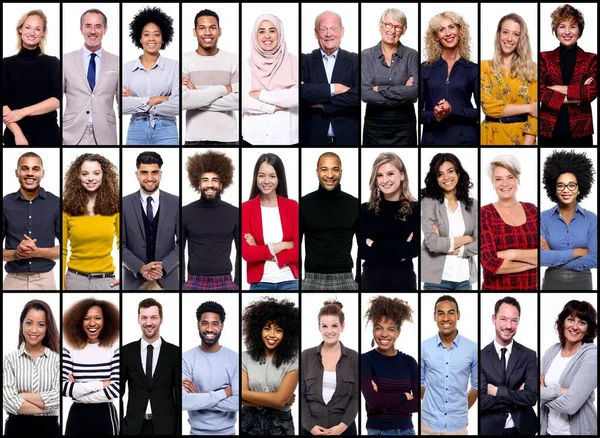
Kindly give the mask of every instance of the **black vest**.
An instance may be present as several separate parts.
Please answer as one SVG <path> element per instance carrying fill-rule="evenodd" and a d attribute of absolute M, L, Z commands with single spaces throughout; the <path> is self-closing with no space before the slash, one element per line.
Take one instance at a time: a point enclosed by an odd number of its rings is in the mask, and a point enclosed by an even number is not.
<path fill-rule="evenodd" d="M 146 257 L 145 264 L 155 260 L 155 256 L 156 242 L 158 221 L 160 212 L 160 208 L 150 223 L 145 212 L 142 206 L 140 204 L 140 208 L 142 209 L 142 215 L 144 223 L 146 247 Z"/>

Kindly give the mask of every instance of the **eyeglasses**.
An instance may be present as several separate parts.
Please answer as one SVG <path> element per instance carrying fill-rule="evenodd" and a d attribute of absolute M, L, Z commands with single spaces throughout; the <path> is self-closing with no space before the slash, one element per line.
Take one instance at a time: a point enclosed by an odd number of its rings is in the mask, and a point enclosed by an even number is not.
<path fill-rule="evenodd" d="M 564 191 L 565 187 L 569 189 L 569 191 L 574 191 L 577 189 L 578 185 L 577 183 L 571 182 L 565 185 L 564 183 L 557 183 L 556 185 L 556 189 L 559 191 Z"/>
<path fill-rule="evenodd" d="M 395 26 L 391 23 L 387 23 L 385 22 L 381 24 L 383 24 L 386 30 L 390 30 L 390 29 L 394 28 L 396 32 L 402 32 L 403 28 L 401 25 L 397 25 Z"/>

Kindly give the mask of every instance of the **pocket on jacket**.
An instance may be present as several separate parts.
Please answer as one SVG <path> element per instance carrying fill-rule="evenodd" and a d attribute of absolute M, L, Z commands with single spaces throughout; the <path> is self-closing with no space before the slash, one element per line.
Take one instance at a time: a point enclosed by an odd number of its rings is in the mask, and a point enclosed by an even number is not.
<path fill-rule="evenodd" d="M 341 396 L 345 396 L 351 394 L 355 381 L 354 375 L 352 373 L 348 374 L 342 375 L 342 387 L 340 388 L 339 395 Z"/>
<path fill-rule="evenodd" d="M 106 115 L 106 120 L 110 123 L 114 125 L 116 125 L 116 116 L 114 114 L 108 113 Z"/>
<path fill-rule="evenodd" d="M 73 122 L 76 117 L 77 117 L 78 113 L 70 113 L 64 115 L 62 121 L 63 124 L 67 124 Z"/>

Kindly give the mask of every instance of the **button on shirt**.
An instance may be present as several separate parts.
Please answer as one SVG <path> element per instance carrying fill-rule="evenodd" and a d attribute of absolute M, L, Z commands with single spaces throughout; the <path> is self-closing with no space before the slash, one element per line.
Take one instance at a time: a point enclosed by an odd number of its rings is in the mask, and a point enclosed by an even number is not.
<path fill-rule="evenodd" d="M 140 190 L 140 197 L 144 213 L 147 215 L 147 198 L 150 197 L 153 199 L 152 204 L 153 214 L 155 218 L 158 213 L 160 193 L 159 188 L 151 195 L 146 193 L 142 190 Z"/>
<path fill-rule="evenodd" d="M 101 64 L 102 60 L 103 49 L 99 49 L 97 52 L 92 52 L 84 46 L 82 48 L 83 63 L 84 67 L 85 77 L 87 78 L 89 66 L 91 58 L 91 54 L 96 53 L 95 62 L 96 67 L 95 71 L 96 85 L 99 83 L 100 79 Z M 90 111 L 88 121 L 88 125 L 93 125 L 92 115 L 92 111 Z M 92 89 L 92 98 L 94 97 Z"/>
<path fill-rule="evenodd" d="M 501 361 L 502 352 L 501 354 L 501 348 L 506 348 L 507 350 L 505 353 L 505 362 L 507 368 L 512 350 L 513 343 L 511 340 L 511 343 L 505 347 L 500 345 L 494 339 L 494 346 L 498 356 L 498 360 Z M 509 412 L 505 424 L 504 428 L 511 428 L 515 427 L 514 421 L 512 420 L 512 416 Z M 508 381 L 508 375 L 507 378 Z"/>
<path fill-rule="evenodd" d="M 152 363 L 152 376 L 154 377 L 155 372 L 160 352 L 160 348 L 162 343 L 162 339 L 160 337 L 151 344 L 154 348 L 153 352 Z M 142 369 L 146 375 L 146 358 L 148 349 L 146 348 L 150 344 L 142 338 L 141 341 L 141 359 Z M 152 414 L 150 399 L 148 402 L 146 409 L 146 414 Z"/>
<path fill-rule="evenodd" d="M 478 390 L 478 351 L 476 343 L 459 334 L 454 339 L 450 349 L 445 349 L 439 333 L 421 343 L 421 387 L 425 387 L 425 394 L 422 404 L 422 420 L 432 429 L 436 431 L 455 432 L 468 426 L 468 400 L 467 396 L 469 377 L 471 382 L 471 388 Z"/>
<path fill-rule="evenodd" d="M 60 241 L 61 231 L 60 199 L 41 187 L 38 196 L 32 200 L 27 200 L 22 196 L 20 191 L 6 195 L 3 199 L 3 239 L 5 239 L 5 249 L 15 250 L 26 235 L 37 240 L 36 245 L 41 248 L 52 248 L 58 244 L 56 240 Z M 55 267 L 55 261 L 43 258 L 34 258 L 30 259 L 12 260 L 6 263 L 5 268 L 7 273 L 24 273 L 28 272 L 37 273 L 49 272 Z"/>
<path fill-rule="evenodd" d="M 332 83 L 332 76 L 339 49 L 332 54 L 328 56 L 321 50 L 322 57 L 327 79 L 330 84 L 330 90 L 331 96 L 335 96 L 335 87 Z M 328 136 L 335 136 L 331 122 L 328 131 Z"/>

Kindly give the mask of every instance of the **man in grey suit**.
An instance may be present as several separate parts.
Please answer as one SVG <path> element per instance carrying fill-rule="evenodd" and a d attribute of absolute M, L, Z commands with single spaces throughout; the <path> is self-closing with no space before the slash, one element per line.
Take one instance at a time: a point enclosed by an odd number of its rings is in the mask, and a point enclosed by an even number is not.
<path fill-rule="evenodd" d="M 179 197 L 159 190 L 163 161 L 159 153 L 146 151 L 139 154 L 136 160 L 136 176 L 140 185 L 140 190 L 123 198 L 122 206 L 121 247 L 123 251 L 123 277 L 124 290 L 179 290 Z"/>
<path fill-rule="evenodd" d="M 117 139 L 116 116 L 113 105 L 115 99 L 120 105 L 119 57 L 108 52 L 102 48 L 102 39 L 107 30 L 107 18 L 104 13 L 97 9 L 90 9 L 82 14 L 80 21 L 80 29 L 85 41 L 83 47 L 79 49 L 64 55 L 63 62 L 63 92 L 66 96 L 66 105 L 63 117 L 63 145 L 118 145 Z"/>

